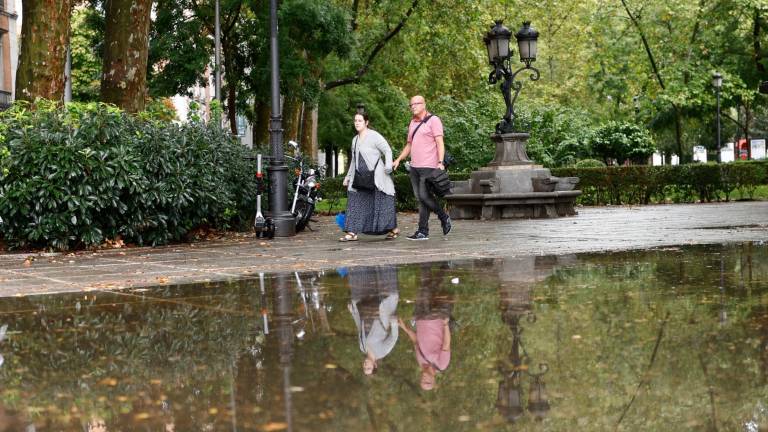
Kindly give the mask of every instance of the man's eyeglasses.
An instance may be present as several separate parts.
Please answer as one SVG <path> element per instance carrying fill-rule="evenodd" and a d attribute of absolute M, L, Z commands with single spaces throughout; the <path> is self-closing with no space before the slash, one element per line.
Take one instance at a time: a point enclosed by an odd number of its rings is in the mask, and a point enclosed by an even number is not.
<path fill-rule="evenodd" d="M 424 102 L 417 102 L 409 104 L 409 107 L 412 107 L 416 105 L 424 104 Z"/>

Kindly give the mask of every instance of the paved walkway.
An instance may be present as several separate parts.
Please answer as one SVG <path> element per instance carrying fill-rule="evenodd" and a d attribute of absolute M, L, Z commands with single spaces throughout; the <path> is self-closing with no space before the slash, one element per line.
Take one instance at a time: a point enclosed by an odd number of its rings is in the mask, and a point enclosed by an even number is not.
<path fill-rule="evenodd" d="M 768 241 L 768 202 L 746 202 L 659 206 L 579 208 L 579 216 L 558 219 L 508 220 L 495 222 L 473 221 L 454 221 L 454 232 L 445 238 L 439 232 L 439 222 L 432 221 L 433 237 L 428 241 L 413 242 L 402 237 L 392 242 L 379 237 L 363 237 L 356 243 L 338 243 L 340 233 L 331 217 L 320 217 L 318 223 L 313 223 L 314 232 L 305 232 L 294 237 L 262 242 L 249 233 L 223 240 L 156 248 L 140 248 L 46 255 L 10 254 L 0 255 L 0 296 L 12 296 L 212 281 L 255 276 L 259 272 L 270 272 L 330 269 L 345 266 L 407 263 L 469 258 L 501 257 L 637 249 L 676 245 L 752 241 Z M 400 214 L 399 221 L 404 234 L 414 232 L 417 215 Z"/>

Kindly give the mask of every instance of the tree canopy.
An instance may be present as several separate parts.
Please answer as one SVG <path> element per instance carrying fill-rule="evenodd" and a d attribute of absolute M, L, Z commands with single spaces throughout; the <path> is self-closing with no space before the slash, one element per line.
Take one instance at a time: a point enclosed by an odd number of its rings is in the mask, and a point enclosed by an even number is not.
<path fill-rule="evenodd" d="M 502 19 L 514 34 L 522 20 L 530 20 L 539 31 L 539 56 L 534 64 L 542 73 L 537 83 L 526 81 L 516 107 L 529 121 L 532 152 L 549 165 L 565 164 L 581 157 L 598 157 L 582 145 L 597 128 L 610 122 L 633 123 L 648 131 L 657 148 L 689 159 L 693 145 L 716 148 L 714 71 L 722 73 L 723 142 L 742 137 L 763 136 L 768 129 L 768 98 L 757 91 L 759 83 L 768 79 L 768 4 L 761 0 L 582 0 L 502 1 L 408 0 L 287 0 L 280 2 L 281 89 L 286 137 L 305 143 L 314 139 L 311 131 L 317 129 L 317 145 L 327 150 L 347 148 L 352 132 L 350 117 L 358 103 L 364 103 L 374 119 L 374 124 L 396 148 L 400 147 L 407 117 L 408 96 L 422 93 L 437 115 L 461 115 L 454 123 L 477 128 L 454 135 L 457 140 L 472 134 L 484 139 L 492 130 L 492 118 L 501 117 L 504 108 L 498 90 L 487 84 L 488 65 L 482 37 L 495 19 Z M 267 143 L 269 115 L 269 2 L 265 0 L 221 0 L 223 100 L 232 130 L 236 131 L 235 114 L 245 115 L 254 126 L 254 144 Z M 185 93 L 196 83 L 207 83 L 213 71 L 214 0 L 156 0 L 150 27 L 146 90 L 142 97 L 162 98 Z M 95 0 L 75 5 L 71 35 L 75 97 L 82 100 L 98 98 L 94 83 L 103 78 L 95 65 L 103 63 L 106 9 L 103 0 Z M 448 145 L 469 145 L 446 136 Z"/>

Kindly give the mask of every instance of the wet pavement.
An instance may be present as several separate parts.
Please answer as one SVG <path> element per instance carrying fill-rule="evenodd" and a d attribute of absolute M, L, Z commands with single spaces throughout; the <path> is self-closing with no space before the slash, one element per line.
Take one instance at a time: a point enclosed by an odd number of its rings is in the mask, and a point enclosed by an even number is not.
<path fill-rule="evenodd" d="M 341 267 L 440 261 L 471 258 L 490 258 L 638 249 L 678 245 L 768 240 L 768 202 L 726 203 L 624 207 L 580 208 L 578 217 L 542 220 L 470 221 L 454 221 L 454 231 L 447 237 L 440 235 L 437 220 L 432 221 L 432 238 L 425 242 L 410 242 L 404 238 L 416 229 L 416 215 L 399 214 L 399 222 L 404 235 L 394 241 L 385 241 L 380 237 L 363 237 L 356 243 L 338 243 L 340 233 L 332 217 L 321 217 L 313 225 L 316 231 L 302 233 L 292 238 L 261 241 L 248 234 L 223 240 L 156 248 L 134 248 L 48 255 L 0 254 L 0 297 L 61 292 L 69 292 L 230 280 L 253 277 L 259 272 L 282 272 L 331 269 Z"/>
<path fill-rule="evenodd" d="M 448 260 L 418 264 L 339 267 L 333 270 L 273 274 L 241 280 L 6 298 L 0 299 L 0 431 L 413 431 L 736 430 L 757 432 L 768 425 L 768 244 L 764 241 L 720 245 L 696 245 L 637 251 Z M 371 352 L 376 373 L 364 375 L 364 359 Z"/>

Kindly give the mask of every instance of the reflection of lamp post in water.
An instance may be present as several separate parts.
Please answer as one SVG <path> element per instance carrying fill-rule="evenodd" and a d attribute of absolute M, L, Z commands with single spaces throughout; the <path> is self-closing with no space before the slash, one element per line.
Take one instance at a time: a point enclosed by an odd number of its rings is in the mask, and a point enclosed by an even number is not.
<path fill-rule="evenodd" d="M 293 352 L 293 340 L 294 336 L 292 324 L 293 315 L 292 304 L 292 291 L 284 275 L 277 275 L 275 278 L 275 293 L 276 297 L 275 308 L 276 311 L 274 320 L 275 324 L 279 347 L 279 361 L 283 375 L 283 393 L 285 408 L 285 418 L 288 432 L 292 431 L 292 400 L 290 375 Z"/>
<path fill-rule="evenodd" d="M 547 414 L 550 408 L 543 377 L 548 371 L 547 363 L 539 363 L 538 372 L 532 372 L 529 367 L 530 360 L 522 342 L 522 332 L 521 321 L 525 316 L 529 323 L 533 323 L 537 320 L 531 309 L 530 291 L 528 287 L 518 289 L 502 287 L 501 300 L 502 318 L 509 327 L 513 337 L 512 346 L 508 356 L 508 360 L 500 367 L 503 378 L 499 385 L 496 406 L 502 416 L 509 422 L 516 422 L 524 413 L 523 379 L 527 376 L 531 379 L 529 389 L 527 409 L 537 420 L 543 419 Z"/>

